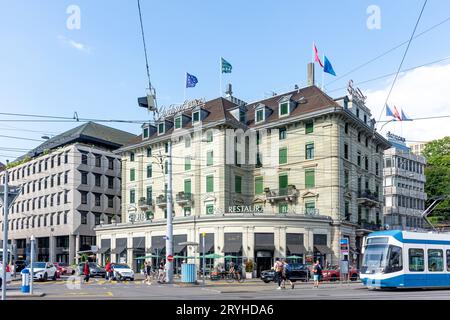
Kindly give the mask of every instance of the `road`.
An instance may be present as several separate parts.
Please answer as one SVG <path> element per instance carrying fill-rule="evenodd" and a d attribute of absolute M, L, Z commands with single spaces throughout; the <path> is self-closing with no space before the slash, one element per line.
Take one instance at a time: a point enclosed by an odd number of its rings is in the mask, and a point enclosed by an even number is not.
<path fill-rule="evenodd" d="M 159 284 L 155 283 L 151 285 L 145 284 L 140 281 L 108 282 L 103 279 L 93 279 L 87 285 L 78 281 L 68 281 L 66 277 L 55 282 L 35 283 L 34 288 L 36 292 L 44 292 L 45 296 L 36 299 L 52 300 L 56 299 L 85 300 L 108 300 L 112 299 L 155 300 L 159 299 L 176 300 L 228 300 L 245 299 L 270 300 L 274 299 L 291 300 L 325 300 L 329 299 L 360 300 L 409 300 L 413 299 L 426 300 L 450 300 L 450 290 L 408 290 L 390 291 L 368 290 L 359 283 L 322 283 L 319 288 L 313 288 L 311 283 L 298 283 L 294 289 L 289 288 L 281 290 L 276 290 L 276 286 L 272 283 L 268 284 L 253 280 L 244 283 L 208 282 L 206 286 L 198 285 L 194 286 L 182 284 Z M 20 291 L 20 282 L 13 282 L 8 291 L 11 295 Z"/>

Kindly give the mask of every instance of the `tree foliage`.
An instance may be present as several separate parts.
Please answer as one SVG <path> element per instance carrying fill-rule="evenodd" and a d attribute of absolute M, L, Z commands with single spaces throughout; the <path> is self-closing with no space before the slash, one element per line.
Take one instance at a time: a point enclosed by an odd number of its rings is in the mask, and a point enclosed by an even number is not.
<path fill-rule="evenodd" d="M 427 160 L 427 164 L 434 166 L 441 166 L 450 167 L 450 135 L 441 139 L 435 140 L 427 143 L 424 149 L 423 154 Z"/>

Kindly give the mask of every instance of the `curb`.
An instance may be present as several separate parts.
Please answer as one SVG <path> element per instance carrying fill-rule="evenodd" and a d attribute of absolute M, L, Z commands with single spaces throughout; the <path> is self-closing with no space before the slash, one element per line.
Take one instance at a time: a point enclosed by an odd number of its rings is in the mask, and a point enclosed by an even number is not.
<path fill-rule="evenodd" d="M 7 293 L 6 298 L 35 298 L 44 297 L 46 294 L 42 292 L 41 293 L 27 294 L 26 293 L 8 294 Z"/>

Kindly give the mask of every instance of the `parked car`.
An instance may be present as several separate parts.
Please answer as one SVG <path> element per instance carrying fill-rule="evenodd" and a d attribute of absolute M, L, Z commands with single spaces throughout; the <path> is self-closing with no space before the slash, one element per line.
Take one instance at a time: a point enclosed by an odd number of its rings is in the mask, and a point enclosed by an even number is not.
<path fill-rule="evenodd" d="M 26 268 L 27 264 L 25 260 L 16 260 L 14 263 L 15 270 L 16 274 L 19 274 L 22 270 Z"/>
<path fill-rule="evenodd" d="M 105 278 L 106 276 L 106 269 L 94 262 L 89 262 L 90 276 L 91 277 L 101 277 Z M 78 273 L 79 275 L 83 275 L 84 273 L 84 267 L 85 263 L 83 262 L 78 264 Z"/>
<path fill-rule="evenodd" d="M 11 271 L 9 266 L 7 263 L 6 268 L 6 283 L 10 283 L 11 281 L 11 275 L 10 271 Z M 1 288 L 3 281 L 3 265 L 1 261 L 0 263 L 0 288 Z"/>
<path fill-rule="evenodd" d="M 292 282 L 301 281 L 307 281 L 311 278 L 311 274 L 309 269 L 307 265 L 303 264 L 295 263 L 291 264 L 290 263 L 291 270 L 290 277 L 289 277 Z M 276 277 L 275 271 L 273 270 L 266 270 L 261 272 L 261 280 L 266 283 L 268 283 L 272 281 L 276 281 L 275 277 Z"/>
<path fill-rule="evenodd" d="M 134 276 L 135 276 L 134 272 L 127 264 L 123 264 L 121 263 L 117 264 L 113 263 L 112 265 L 113 275 L 113 279 L 116 280 L 120 280 L 120 281 L 129 279 L 130 281 L 134 281 Z"/>
<path fill-rule="evenodd" d="M 55 266 L 52 263 L 48 262 L 34 262 L 32 266 L 33 266 L 33 279 L 41 281 L 46 281 L 49 279 L 56 280 L 58 275 L 57 274 L 57 270 Z M 31 272 L 31 265 L 27 265 L 27 269 Z"/>
<path fill-rule="evenodd" d="M 58 271 L 60 275 L 73 275 L 75 274 L 75 270 L 66 263 L 64 262 L 55 262 L 54 264 Z"/>
<path fill-rule="evenodd" d="M 340 270 L 339 266 L 332 266 L 328 268 L 327 268 L 322 271 L 322 280 L 325 281 L 339 281 L 341 277 Z M 351 267 L 349 271 L 350 279 L 352 281 L 356 281 L 358 278 L 359 270 L 355 268 Z"/>

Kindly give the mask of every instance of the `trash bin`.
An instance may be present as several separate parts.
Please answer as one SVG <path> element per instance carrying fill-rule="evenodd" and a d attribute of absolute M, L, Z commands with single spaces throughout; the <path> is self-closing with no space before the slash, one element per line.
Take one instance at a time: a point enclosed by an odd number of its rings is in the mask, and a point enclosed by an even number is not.
<path fill-rule="evenodd" d="M 24 293 L 29 293 L 30 291 L 30 271 L 27 269 L 25 269 L 21 271 L 22 279 L 21 292 Z"/>
<path fill-rule="evenodd" d="M 196 265 L 194 264 L 185 263 L 183 264 L 182 264 L 181 268 L 182 280 L 181 278 L 182 283 L 195 283 L 197 279 L 196 278 Z"/>

